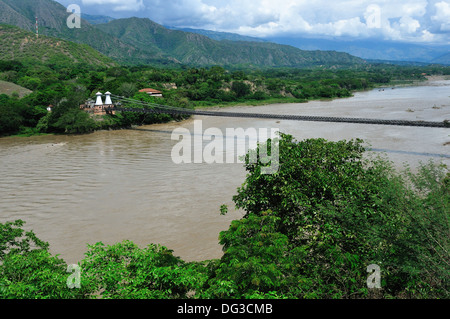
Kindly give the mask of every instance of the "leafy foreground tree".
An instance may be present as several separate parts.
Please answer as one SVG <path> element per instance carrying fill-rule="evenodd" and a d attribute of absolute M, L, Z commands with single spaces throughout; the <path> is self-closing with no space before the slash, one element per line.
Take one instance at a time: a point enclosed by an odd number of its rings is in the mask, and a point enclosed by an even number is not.
<path fill-rule="evenodd" d="M 201 272 L 202 266 L 197 263 L 187 263 L 174 256 L 172 251 L 163 246 L 151 245 L 143 249 L 128 240 L 110 247 L 100 243 L 90 246 L 85 258 L 81 264 L 85 277 L 91 282 L 103 298 L 114 299 L 143 299 L 164 299 L 187 298 L 189 293 L 193 295 L 205 279 Z"/>
<path fill-rule="evenodd" d="M 78 266 L 81 271 L 77 285 L 75 273 L 62 259 L 50 254 L 48 250 L 49 244 L 38 239 L 32 231 L 26 233 L 21 227 L 25 224 L 21 220 L 0 224 L 0 298 L 27 299 L 66 299 L 89 298 L 122 299 L 139 298 L 155 299 L 187 298 L 188 292 L 192 298 L 195 292 L 206 278 L 202 273 L 204 266 L 200 263 L 187 263 L 174 256 L 171 251 L 164 247 L 156 245 L 150 245 L 143 250 L 128 240 L 111 246 L 106 246 L 101 243 L 90 245 L 86 257 Z"/>
<path fill-rule="evenodd" d="M 311 139 L 298 142 L 291 136 L 281 134 L 280 139 L 270 140 L 247 154 L 245 165 L 248 172 L 247 179 L 234 198 L 237 207 L 246 210 L 246 215 L 240 220 L 233 221 L 228 230 L 220 233 L 219 239 L 224 251 L 222 259 L 195 263 L 184 262 L 165 247 L 153 245 L 141 249 L 128 240 L 109 247 L 101 243 L 89 246 L 85 259 L 80 262 L 81 280 L 79 289 L 69 289 L 66 282 L 70 274 L 64 261 L 49 255 L 48 244 L 40 242 L 33 233 L 25 233 L 20 228 L 24 222 L 0 224 L 0 298 L 271 298 L 449 298 L 450 282 L 450 190 L 450 179 L 445 167 L 431 163 L 422 164 L 417 172 L 407 169 L 399 174 L 386 159 L 378 157 L 369 157 L 361 140 L 331 142 L 321 139 Z M 278 171 L 273 174 L 261 174 L 261 169 L 274 163 L 253 162 L 251 154 L 279 145 Z M 367 289 L 368 265 L 378 265 L 381 270 L 381 289 Z"/>
<path fill-rule="evenodd" d="M 261 168 L 268 164 L 250 162 L 250 153 L 246 158 L 247 179 L 234 198 L 236 205 L 248 212 L 242 220 L 233 222 L 229 230 L 220 234 L 220 241 L 224 246 L 225 253 L 215 272 L 217 277 L 212 280 L 212 285 L 226 282 L 233 290 L 233 294 L 241 297 L 266 296 L 274 293 L 297 298 L 349 298 L 374 296 L 367 288 L 367 266 L 375 264 L 381 268 L 382 290 L 376 295 L 387 297 L 449 298 L 450 285 L 450 208 L 449 175 L 445 176 L 445 167 L 429 164 L 422 164 L 417 174 L 408 169 L 402 174 L 397 174 L 391 163 L 379 157 L 363 159 L 364 148 L 361 140 L 332 142 L 321 139 L 312 139 L 298 142 L 288 135 L 282 135 L 279 145 L 279 171 L 272 175 L 261 174 Z"/>
<path fill-rule="evenodd" d="M 21 299 L 59 299 L 63 298 L 68 299 L 83 298 L 88 292 L 91 286 L 83 279 L 82 284 L 80 289 L 68 289 L 67 284 L 68 276 L 66 263 L 61 259 L 56 256 L 52 256 L 49 252 L 49 244 L 40 240 L 32 231 L 26 232 L 21 228 L 25 223 L 18 219 L 17 221 L 0 224 L 0 298 Z"/>

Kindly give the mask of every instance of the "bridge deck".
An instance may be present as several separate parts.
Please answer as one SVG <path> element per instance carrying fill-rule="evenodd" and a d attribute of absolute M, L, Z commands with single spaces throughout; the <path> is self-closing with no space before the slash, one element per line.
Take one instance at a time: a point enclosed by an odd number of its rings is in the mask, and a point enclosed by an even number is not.
<path fill-rule="evenodd" d="M 362 118 L 342 118 L 334 117 L 312 116 L 291 115 L 273 114 L 249 113 L 226 112 L 214 111 L 198 110 L 167 108 L 162 107 L 144 108 L 127 108 L 115 107 L 107 108 L 106 111 L 124 112 L 147 113 L 161 113 L 177 115 L 200 115 L 205 116 L 228 117 L 253 118 L 301 121 L 327 122 L 344 123 L 366 124 L 379 125 L 411 126 L 422 127 L 450 128 L 450 122 L 446 121 L 441 122 L 419 121 L 397 120 L 370 119 Z"/>

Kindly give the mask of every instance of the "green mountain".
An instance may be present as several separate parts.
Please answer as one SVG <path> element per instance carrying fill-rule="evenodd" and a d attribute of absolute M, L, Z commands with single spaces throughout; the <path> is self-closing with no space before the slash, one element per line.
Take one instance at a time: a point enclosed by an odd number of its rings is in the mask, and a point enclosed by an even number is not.
<path fill-rule="evenodd" d="M 168 29 L 146 18 L 129 18 L 127 19 L 118 19 L 105 24 L 96 25 L 99 29 L 122 41 L 142 50 L 149 51 L 176 59 L 180 63 L 192 65 L 221 65 L 225 66 L 240 65 L 250 65 L 262 67 L 296 67 L 316 65 L 325 65 L 361 64 L 365 61 L 345 53 L 316 51 L 305 51 L 289 46 L 266 42 L 231 41 L 227 40 L 217 41 L 204 35 L 178 30 Z"/>
<path fill-rule="evenodd" d="M 63 5 L 51 0 L 0 0 L 0 23 L 4 23 L 14 25 L 29 31 L 35 32 L 35 20 L 38 16 L 39 33 L 45 35 L 59 38 L 82 44 L 86 44 L 109 57 L 123 63 L 143 63 L 164 64 L 168 63 L 167 59 L 160 60 L 161 57 L 153 55 L 152 52 L 141 51 L 107 34 L 96 28 L 86 20 L 81 19 L 81 28 L 69 28 L 67 25 L 67 20 L 70 14 Z"/>
<path fill-rule="evenodd" d="M 69 65 L 76 63 L 82 63 L 97 66 L 104 66 L 102 67 L 112 66 L 116 64 L 113 60 L 103 55 L 87 45 L 78 44 L 56 38 L 40 35 L 38 39 L 34 33 L 12 26 L 0 24 L 0 60 L 13 60 L 25 63 L 55 64 L 60 66 Z"/>
<path fill-rule="evenodd" d="M 267 42 L 233 41 L 225 40 L 219 41 L 200 34 L 168 29 L 148 19 L 131 18 L 127 19 L 117 19 L 105 24 L 92 24 L 81 18 L 81 28 L 69 28 L 66 23 L 69 16 L 65 7 L 53 0 L 0 0 L 0 22 L 17 26 L 23 29 L 34 32 L 35 26 L 35 18 L 38 17 L 40 34 L 59 38 L 82 44 L 86 44 L 107 56 L 121 63 L 132 64 L 174 65 L 186 64 L 193 66 L 209 66 L 213 65 L 232 66 L 287 67 L 300 67 L 316 65 L 337 65 L 360 64 L 366 61 L 345 53 L 317 51 L 304 51 L 294 47 Z"/>

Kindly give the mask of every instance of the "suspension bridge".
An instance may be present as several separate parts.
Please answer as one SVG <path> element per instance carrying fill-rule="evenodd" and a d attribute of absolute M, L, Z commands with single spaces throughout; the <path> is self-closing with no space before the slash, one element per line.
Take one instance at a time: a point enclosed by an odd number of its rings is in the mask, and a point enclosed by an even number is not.
<path fill-rule="evenodd" d="M 258 113 L 229 112 L 192 109 L 183 108 L 146 102 L 112 94 L 109 95 L 121 103 L 112 104 L 103 108 L 107 113 L 118 112 L 151 113 L 178 115 L 186 115 L 190 116 L 195 115 L 205 116 L 224 117 L 250 118 L 261 119 L 287 120 L 296 121 L 322 122 L 345 123 L 379 125 L 408 126 L 421 127 L 450 128 L 450 121 L 444 119 L 442 122 L 430 121 L 422 121 L 418 120 L 414 121 L 408 120 L 356 118 L 340 117 L 311 116 L 301 115 L 268 114 Z M 122 104 L 132 104 L 142 106 L 140 107 L 123 107 Z"/>

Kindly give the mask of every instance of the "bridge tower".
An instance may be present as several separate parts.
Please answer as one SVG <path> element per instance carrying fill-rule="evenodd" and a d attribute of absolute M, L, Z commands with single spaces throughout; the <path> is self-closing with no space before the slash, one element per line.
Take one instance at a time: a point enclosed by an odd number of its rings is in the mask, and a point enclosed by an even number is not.
<path fill-rule="evenodd" d="M 99 92 L 95 94 L 97 95 L 95 96 L 97 96 L 95 106 L 103 106 L 102 95 L 103 94 Z"/>
<path fill-rule="evenodd" d="M 112 106 L 113 104 L 111 98 L 111 94 L 109 91 L 105 93 L 106 98 L 105 101 L 105 106 Z"/>
<path fill-rule="evenodd" d="M 104 108 L 107 108 L 114 107 L 114 105 L 111 99 L 111 94 L 109 91 L 105 93 L 106 98 L 105 99 Z M 111 114 L 115 115 L 115 111 L 106 110 L 106 109 L 105 110 L 107 114 Z"/>
<path fill-rule="evenodd" d="M 104 112 L 103 109 L 102 93 L 101 92 L 97 92 L 99 93 L 96 93 L 97 99 L 96 97 L 96 102 L 94 106 L 94 113 L 100 113 Z"/>

